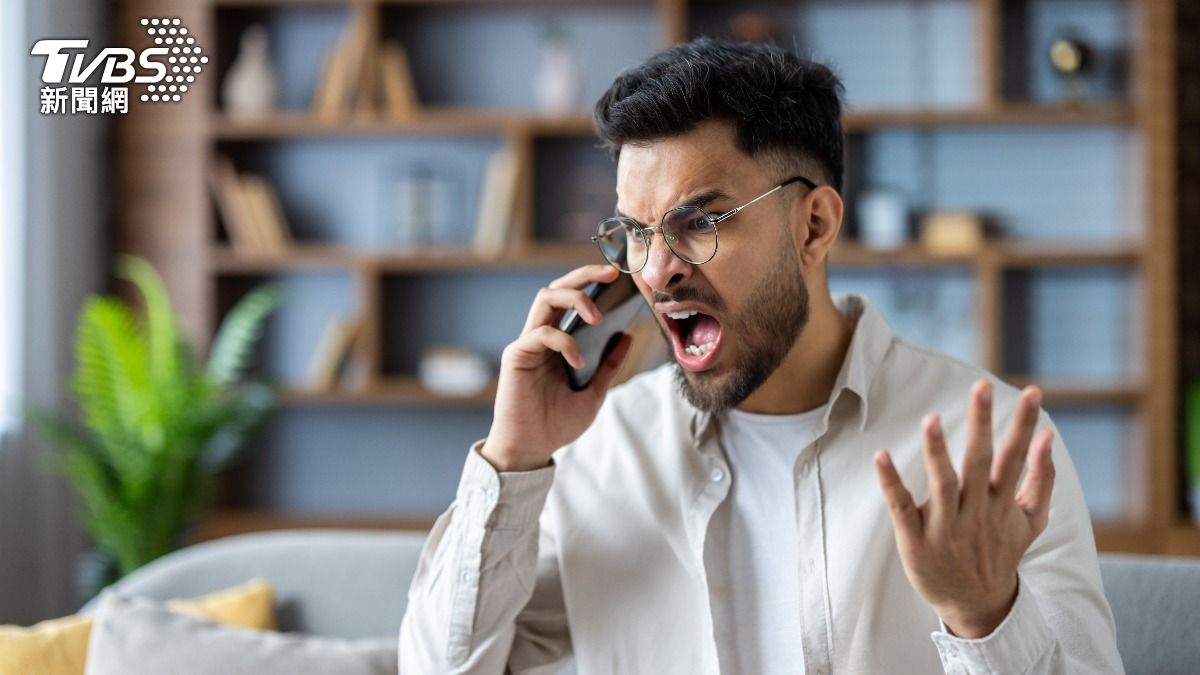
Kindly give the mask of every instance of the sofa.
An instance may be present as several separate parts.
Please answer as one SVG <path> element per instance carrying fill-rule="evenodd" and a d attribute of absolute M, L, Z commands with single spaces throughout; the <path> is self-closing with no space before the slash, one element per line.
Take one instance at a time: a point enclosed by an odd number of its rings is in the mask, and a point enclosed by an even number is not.
<path fill-rule="evenodd" d="M 123 593 L 159 599 L 198 596 L 244 582 L 253 577 L 266 577 L 275 587 L 279 630 L 343 638 L 396 636 L 404 612 L 409 581 L 416 569 L 425 533 L 322 530 L 293 530 L 240 535 L 194 545 L 171 554 L 140 569 L 113 585 Z M 1129 674 L 1200 673 L 1200 560 L 1164 557 L 1105 554 L 1100 559 L 1103 582 L 1116 619 L 1118 646 Z M 95 598 L 80 611 L 94 612 Z"/>

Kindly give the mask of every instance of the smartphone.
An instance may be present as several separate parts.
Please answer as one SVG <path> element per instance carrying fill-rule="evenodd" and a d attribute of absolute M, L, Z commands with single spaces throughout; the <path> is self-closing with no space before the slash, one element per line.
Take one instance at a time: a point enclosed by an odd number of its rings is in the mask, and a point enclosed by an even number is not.
<path fill-rule="evenodd" d="M 605 319 L 598 325 L 588 324 L 573 308 L 567 311 L 560 322 L 559 328 L 575 338 L 585 362 L 584 368 L 576 369 L 562 358 L 571 390 L 580 391 L 587 387 L 599 366 L 608 355 L 619 339 L 619 335 L 632 321 L 645 304 L 631 276 L 622 272 L 616 280 L 610 283 L 593 282 L 582 290 L 594 301 Z"/>

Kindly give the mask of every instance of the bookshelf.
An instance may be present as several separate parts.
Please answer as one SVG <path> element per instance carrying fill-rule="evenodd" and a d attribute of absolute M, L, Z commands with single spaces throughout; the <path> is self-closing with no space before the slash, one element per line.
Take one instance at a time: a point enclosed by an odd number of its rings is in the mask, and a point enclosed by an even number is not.
<path fill-rule="evenodd" d="M 294 92 L 281 96 L 287 108 L 255 122 L 231 119 L 218 106 L 218 77 L 201 78 L 198 95 L 173 108 L 134 109 L 119 128 L 120 248 L 148 256 L 161 268 L 194 340 L 205 345 L 222 311 L 246 288 L 266 278 L 335 277 L 348 292 L 343 306 L 361 313 L 364 335 L 351 354 L 364 376 L 329 391 L 312 391 L 292 382 L 282 388 L 283 415 L 453 415 L 485 430 L 492 394 L 449 398 L 426 391 L 404 365 L 426 336 L 396 324 L 397 296 L 426 293 L 436 283 L 452 284 L 454 301 L 523 278 L 535 285 L 579 264 L 598 262 L 597 252 L 574 231 L 560 230 L 541 196 L 554 195 L 575 159 L 586 165 L 592 124 L 588 110 L 546 115 L 502 97 L 483 102 L 468 78 L 420 39 L 425 25 L 434 39 L 459 26 L 484 44 L 523 17 L 634 34 L 642 52 L 627 57 L 630 62 L 701 32 L 720 32 L 742 6 L 720 0 L 359 0 L 209 0 L 182 8 L 165 1 L 122 2 L 124 17 L 179 13 L 216 58 L 216 76 L 227 71 L 240 29 L 259 21 L 278 31 L 281 49 L 312 69 L 340 31 L 357 17 L 368 17 L 371 36 L 413 43 L 410 58 L 422 105 L 413 115 L 348 114 L 334 120 L 315 118 Z M 1200 554 L 1200 531 L 1186 523 L 1180 504 L 1176 421 L 1175 236 L 1172 107 L 1172 3 L 1161 0 L 1106 0 L 1103 8 L 1126 21 L 1129 69 L 1123 94 L 1066 103 L 1039 94 L 1039 79 L 1015 77 L 1014 55 L 1036 41 L 1016 29 L 1056 10 L 1049 1 L 961 0 L 946 11 L 964 30 L 937 49 L 959 49 L 966 64 L 958 103 L 908 101 L 850 105 L 845 121 L 850 171 L 847 199 L 860 189 L 874 142 L 921 147 L 998 134 L 1101 134 L 1136 140 L 1136 150 L 1126 156 L 1141 193 L 1140 204 L 1119 216 L 1123 231 L 1088 234 L 1089 222 L 1078 224 L 1079 236 L 1003 238 L 977 253 L 941 256 L 912 243 L 892 251 L 871 250 L 849 237 L 838 243 L 831 257 L 833 273 L 948 275 L 971 286 L 973 359 L 1010 382 L 1042 384 L 1048 407 L 1087 422 L 1111 414 L 1129 422 L 1130 447 L 1123 448 L 1120 509 L 1097 519 L 1097 540 L 1104 550 Z M 519 185 L 508 247 L 497 256 L 479 256 L 466 241 L 442 242 L 413 250 L 348 235 L 359 225 L 355 212 L 326 218 L 325 229 L 299 219 L 296 244 L 281 252 L 246 254 L 232 249 L 203 182 L 208 167 L 219 155 L 270 177 L 329 149 L 333 185 L 377 159 L 373 148 L 401 149 L 415 143 L 428 155 L 444 147 L 474 162 L 496 147 L 510 147 L 526 180 Z M 1013 321 L 1043 280 L 1107 284 L 1110 277 L 1130 294 L 1139 333 L 1127 373 L 1025 372 L 1035 359 L 1015 352 Z M 308 516 L 234 499 L 197 536 L 334 522 L 349 526 L 392 527 L 430 522 L 441 505 L 382 516 Z M 762 8 L 796 36 L 798 12 L 830 10 L 822 20 L 840 22 L 833 3 L 769 3 Z M 288 215 L 303 215 L 322 187 L 319 180 L 288 186 L 280 174 L 281 196 Z M 468 44 L 445 45 L 465 54 L 462 69 L 496 73 Z M 881 0 L 860 7 L 865 11 L 902 12 L 921 3 Z M 442 469 L 460 462 L 458 445 L 443 451 Z M 528 302 L 517 294 L 506 301 L 510 311 L 524 315 Z M 1125 187 L 1098 179 L 1091 187 L 1099 194 Z M 496 353 L 507 328 L 498 325 L 493 343 L 479 345 Z M 512 64 L 528 65 L 531 55 L 515 48 Z M 601 88 L 617 71 L 613 68 L 592 84 Z M 625 62 L 599 53 L 597 60 L 611 65 Z"/>

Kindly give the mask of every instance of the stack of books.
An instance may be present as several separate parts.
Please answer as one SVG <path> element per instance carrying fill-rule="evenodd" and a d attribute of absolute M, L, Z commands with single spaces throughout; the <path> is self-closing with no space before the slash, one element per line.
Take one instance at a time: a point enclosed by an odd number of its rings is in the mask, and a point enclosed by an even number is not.
<path fill-rule="evenodd" d="M 279 255 L 292 245 L 292 236 L 277 194 L 270 182 L 260 175 L 249 173 L 239 174 L 229 159 L 221 156 L 211 168 L 209 178 L 210 186 L 232 247 L 238 254 L 255 255 Z"/>

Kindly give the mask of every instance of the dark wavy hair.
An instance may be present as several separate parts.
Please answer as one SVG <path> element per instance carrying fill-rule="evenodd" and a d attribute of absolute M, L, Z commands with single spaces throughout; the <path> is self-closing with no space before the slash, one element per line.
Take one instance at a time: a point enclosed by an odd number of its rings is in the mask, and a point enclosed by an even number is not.
<path fill-rule="evenodd" d="M 775 45 L 701 38 L 660 51 L 638 66 L 623 71 L 595 104 L 594 125 L 601 142 L 615 160 L 624 144 L 646 143 L 688 132 L 704 120 L 724 120 L 735 125 L 739 147 L 751 156 L 765 156 L 792 168 L 810 167 L 824 172 L 824 182 L 841 191 L 844 172 L 842 114 L 844 85 L 827 66 L 802 58 Z"/>

